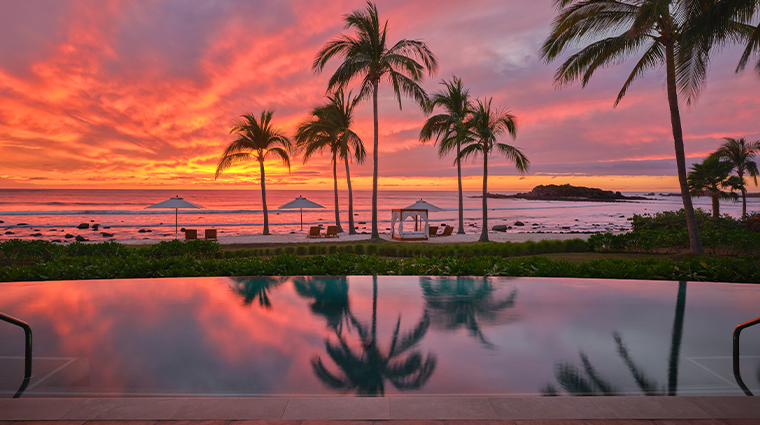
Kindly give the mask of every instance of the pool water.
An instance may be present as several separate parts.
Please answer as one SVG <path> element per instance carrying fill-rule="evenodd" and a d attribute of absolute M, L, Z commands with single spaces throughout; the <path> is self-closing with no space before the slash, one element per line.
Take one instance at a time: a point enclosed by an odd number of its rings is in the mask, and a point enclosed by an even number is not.
<path fill-rule="evenodd" d="M 732 374 L 732 331 L 738 324 L 760 316 L 760 285 L 578 279 L 351 276 L 347 277 L 220 278 L 188 278 L 12 283 L 0 284 L 0 311 L 30 323 L 34 337 L 33 375 L 21 397 L 201 396 L 508 395 L 743 395 Z M 0 397 L 13 397 L 22 382 L 24 366 L 24 335 L 22 329 L 0 321 Z M 741 369 L 744 382 L 753 393 L 760 394 L 760 324 L 741 333 Z"/>

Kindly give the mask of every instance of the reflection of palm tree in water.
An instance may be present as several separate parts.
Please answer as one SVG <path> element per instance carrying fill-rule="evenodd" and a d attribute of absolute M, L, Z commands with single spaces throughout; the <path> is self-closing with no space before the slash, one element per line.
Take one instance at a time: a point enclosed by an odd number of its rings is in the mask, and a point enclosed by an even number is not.
<path fill-rule="evenodd" d="M 264 308 L 268 309 L 273 308 L 269 299 L 269 292 L 281 285 L 288 278 L 282 277 L 230 277 L 230 287 L 235 293 L 244 297 L 243 302 L 244 305 L 250 305 L 258 298 L 259 305 Z"/>
<path fill-rule="evenodd" d="M 345 323 L 347 328 L 351 325 L 351 317 L 348 293 L 348 281 L 346 277 L 330 278 L 323 278 L 303 277 L 294 279 L 294 285 L 297 293 L 301 296 L 313 301 L 310 305 L 311 311 L 315 314 L 324 317 L 327 321 L 327 325 L 338 333 L 341 333 Z"/>
<path fill-rule="evenodd" d="M 357 354 L 350 346 L 345 334 L 334 328 L 338 340 L 337 344 L 333 344 L 329 339 L 325 340 L 326 351 L 342 373 L 336 374 L 327 369 L 319 356 L 312 357 L 312 366 L 317 377 L 331 388 L 349 391 L 356 390 L 359 395 L 384 395 L 386 379 L 398 390 L 417 389 L 423 386 L 431 376 L 436 366 L 436 357 L 430 353 L 424 359 L 420 351 L 411 351 L 425 336 L 430 324 L 430 320 L 427 313 L 411 331 L 400 337 L 400 329 L 401 317 L 399 316 L 389 348 L 385 353 L 379 346 L 376 333 L 377 315 L 377 276 L 373 280 L 373 304 L 372 319 L 369 328 L 349 313 L 350 322 L 360 338 L 361 348 Z"/>
<path fill-rule="evenodd" d="M 673 327 L 668 370 L 668 384 L 667 388 L 659 386 L 657 382 L 649 377 L 635 364 L 622 340 L 622 336 L 616 331 L 613 335 L 618 353 L 636 382 L 641 391 L 648 396 L 675 396 L 677 392 L 678 370 L 685 308 L 686 282 L 679 282 L 675 317 Z M 584 352 L 580 351 L 580 356 L 583 367 L 581 369 L 567 362 L 563 362 L 555 365 L 555 377 L 562 388 L 573 396 L 616 395 L 619 394 L 610 383 L 599 375 Z M 550 383 L 540 390 L 545 395 L 558 395 L 557 389 Z"/>
<path fill-rule="evenodd" d="M 506 308 L 513 307 L 517 291 L 513 289 L 509 295 L 502 300 L 495 300 L 493 295 L 495 290 L 491 282 L 486 279 L 477 281 L 471 278 L 443 278 L 439 279 L 427 278 L 420 278 L 420 284 L 426 302 L 426 306 L 432 317 L 432 323 L 448 330 L 455 330 L 462 327 L 468 330 L 470 335 L 476 338 L 489 349 L 495 347 L 485 336 L 480 328 L 482 323 L 494 324 L 507 322 L 510 318 L 498 315 Z"/>

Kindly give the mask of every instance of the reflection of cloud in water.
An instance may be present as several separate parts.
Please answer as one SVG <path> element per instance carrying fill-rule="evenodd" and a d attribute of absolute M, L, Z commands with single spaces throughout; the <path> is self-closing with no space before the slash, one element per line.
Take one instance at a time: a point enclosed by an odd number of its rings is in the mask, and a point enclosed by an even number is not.
<path fill-rule="evenodd" d="M 420 283 L 428 312 L 435 328 L 453 331 L 462 327 L 468 330 L 469 334 L 477 339 L 488 348 L 496 348 L 486 337 L 482 331 L 481 327 L 509 323 L 518 320 L 518 316 L 507 309 L 514 307 L 517 289 L 513 289 L 506 297 L 498 300 L 495 296 L 495 289 L 492 283 L 486 278 L 477 281 L 471 278 L 440 278 L 420 277 Z"/>

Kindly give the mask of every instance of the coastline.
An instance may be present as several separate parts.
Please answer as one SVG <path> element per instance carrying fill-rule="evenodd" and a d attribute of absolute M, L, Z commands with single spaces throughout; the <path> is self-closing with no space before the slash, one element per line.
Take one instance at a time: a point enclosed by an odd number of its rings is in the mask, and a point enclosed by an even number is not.
<path fill-rule="evenodd" d="M 305 233 L 294 233 L 290 234 L 219 236 L 218 241 L 221 245 L 254 244 L 293 244 L 316 243 L 332 244 L 349 242 L 368 241 L 371 235 L 367 234 L 350 235 L 346 234 L 340 234 L 339 238 L 308 238 Z M 513 233 L 489 232 L 489 239 L 493 242 L 517 242 L 549 240 L 587 239 L 594 233 L 537 233 L 533 232 Z M 455 234 L 445 237 L 436 237 L 423 241 L 399 241 L 393 240 L 388 233 L 381 233 L 380 238 L 385 241 L 392 242 L 401 242 L 415 244 L 421 244 L 431 243 L 435 244 L 446 243 L 466 243 L 477 242 L 480 236 L 480 232 L 461 235 Z M 123 239 L 114 241 L 127 245 L 149 245 L 156 244 L 167 239 Z M 99 241 L 89 241 L 83 243 L 96 243 Z"/>

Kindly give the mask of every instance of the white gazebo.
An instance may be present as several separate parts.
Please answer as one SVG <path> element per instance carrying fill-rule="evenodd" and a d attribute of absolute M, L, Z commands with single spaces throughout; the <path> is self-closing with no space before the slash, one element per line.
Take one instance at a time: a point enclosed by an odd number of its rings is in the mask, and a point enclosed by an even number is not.
<path fill-rule="evenodd" d="M 428 240 L 429 232 L 428 209 L 393 209 L 391 223 L 391 238 L 397 240 L 407 240 L 411 241 Z M 411 221 L 405 222 L 406 219 L 414 218 L 414 224 L 413 229 Z M 408 227 L 408 230 L 404 230 L 405 223 Z M 422 224 L 424 221 L 424 227 Z"/>

